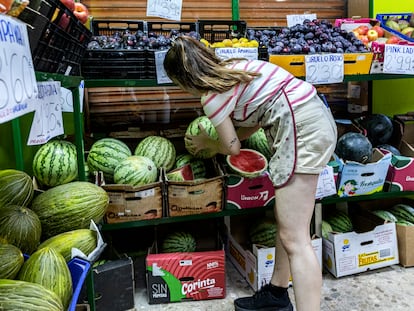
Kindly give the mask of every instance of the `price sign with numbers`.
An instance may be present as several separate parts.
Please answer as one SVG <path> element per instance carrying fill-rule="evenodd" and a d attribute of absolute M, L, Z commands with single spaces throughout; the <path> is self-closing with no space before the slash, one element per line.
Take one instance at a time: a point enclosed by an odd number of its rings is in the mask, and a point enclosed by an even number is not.
<path fill-rule="evenodd" d="M 384 60 L 383 71 L 384 73 L 405 74 L 410 74 L 410 75 L 414 74 L 414 45 L 385 44 L 384 55 Z"/>
<path fill-rule="evenodd" d="M 64 133 L 63 125 L 61 97 L 60 86 L 60 82 L 56 81 L 38 82 L 38 94 L 37 98 L 33 100 L 36 104 L 36 109 L 28 140 L 27 145 L 35 145 L 44 144 L 52 138 Z"/>
<path fill-rule="evenodd" d="M 167 75 L 164 69 L 163 62 L 165 58 L 165 56 L 168 50 L 165 50 L 161 51 L 156 51 L 155 54 L 156 71 L 157 81 L 158 84 L 172 83 L 172 81 Z"/>
<path fill-rule="evenodd" d="M 26 24 L 0 13 L 0 109 L 0 124 L 33 111 L 35 106 L 29 101 L 37 96 L 37 86 L 36 79 L 28 37 Z"/>
<path fill-rule="evenodd" d="M 342 83 L 344 76 L 344 59 L 343 54 L 339 53 L 334 53 L 330 54 L 313 54 L 305 56 L 306 80 L 307 81 L 313 84 L 319 84 Z"/>
<path fill-rule="evenodd" d="M 257 60 L 258 58 L 258 49 L 256 48 L 232 48 L 228 47 L 230 48 L 216 48 L 214 53 L 222 59 L 235 58 L 245 58 L 251 60 Z"/>
<path fill-rule="evenodd" d="M 316 19 L 317 18 L 316 14 L 303 14 L 301 15 L 288 15 L 286 16 L 287 20 L 287 26 L 290 27 L 294 26 L 297 24 L 303 24 L 303 21 L 307 19 L 312 20 Z"/>
<path fill-rule="evenodd" d="M 168 19 L 176 21 L 180 21 L 181 19 L 182 4 L 182 0 L 147 0 L 147 9 L 146 16 L 154 16 Z"/>

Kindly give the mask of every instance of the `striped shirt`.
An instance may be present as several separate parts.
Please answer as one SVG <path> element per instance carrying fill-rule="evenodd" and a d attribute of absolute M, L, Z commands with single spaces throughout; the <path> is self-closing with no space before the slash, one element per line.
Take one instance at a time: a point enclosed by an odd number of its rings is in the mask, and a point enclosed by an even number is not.
<path fill-rule="evenodd" d="M 210 91 L 201 97 L 201 103 L 204 113 L 212 122 L 215 127 L 225 120 L 225 118 L 229 116 L 235 121 L 243 122 L 262 105 L 266 103 L 282 90 L 284 91 L 291 105 L 304 103 L 312 98 L 316 94 L 316 90 L 313 85 L 295 77 L 287 71 L 276 65 L 265 61 L 257 60 L 248 60 L 246 61 L 239 61 L 229 65 L 230 68 L 246 70 L 247 71 L 260 72 L 262 75 L 257 77 L 247 84 L 241 84 L 237 85 L 228 91 L 223 93 L 219 93 Z"/>

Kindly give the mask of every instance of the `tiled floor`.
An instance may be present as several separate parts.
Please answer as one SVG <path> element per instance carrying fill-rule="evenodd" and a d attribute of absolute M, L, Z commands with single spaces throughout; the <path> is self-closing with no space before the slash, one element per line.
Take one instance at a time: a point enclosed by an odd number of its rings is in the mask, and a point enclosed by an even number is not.
<path fill-rule="evenodd" d="M 322 293 L 321 311 L 414 311 L 414 268 L 404 268 L 398 265 L 396 265 L 336 279 L 331 274 L 324 274 Z M 158 305 L 148 305 L 146 297 L 146 291 L 143 287 L 137 288 L 135 301 L 136 311 L 145 310 L 152 311 L 159 310 L 182 311 L 186 310 L 190 311 L 207 311 L 211 310 L 220 311 L 234 311 L 233 302 L 234 298 L 250 295 L 253 293 L 245 281 L 235 269 L 231 263 L 227 263 L 227 293 L 224 299 L 174 303 Z M 294 303 L 293 289 L 289 288 L 291 298 Z"/>

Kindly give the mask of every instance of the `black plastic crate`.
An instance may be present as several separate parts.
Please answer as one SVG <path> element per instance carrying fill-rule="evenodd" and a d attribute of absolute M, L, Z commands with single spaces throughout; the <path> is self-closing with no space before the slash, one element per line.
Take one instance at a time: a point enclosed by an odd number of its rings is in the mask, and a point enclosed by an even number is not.
<path fill-rule="evenodd" d="M 199 32 L 201 37 L 212 43 L 221 41 L 225 39 L 237 38 L 246 37 L 247 22 L 239 20 L 237 21 L 229 20 L 199 20 L 198 23 Z"/>
<path fill-rule="evenodd" d="M 74 15 L 71 11 L 58 0 L 42 0 L 35 9 L 29 6 L 17 17 L 28 25 L 28 32 L 34 67 L 36 71 L 69 75 L 80 75 L 80 65 L 88 43 L 91 38 L 92 34 Z"/>
<path fill-rule="evenodd" d="M 144 21 L 138 20 L 128 20 L 124 21 L 118 20 L 92 20 L 91 29 L 93 36 L 112 36 L 117 33 L 123 33 L 128 32 L 135 33 L 138 31 L 144 31 Z"/>
<path fill-rule="evenodd" d="M 198 33 L 198 24 L 194 22 L 159 22 L 148 21 L 146 24 L 146 29 L 148 34 L 162 35 L 166 36 L 175 35 L 180 34 L 178 33 L 190 34 L 191 32 Z"/>

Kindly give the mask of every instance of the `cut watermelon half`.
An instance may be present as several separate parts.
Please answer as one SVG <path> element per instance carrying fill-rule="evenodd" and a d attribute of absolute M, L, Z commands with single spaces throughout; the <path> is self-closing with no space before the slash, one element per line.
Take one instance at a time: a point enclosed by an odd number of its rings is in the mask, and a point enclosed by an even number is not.
<path fill-rule="evenodd" d="M 194 178 L 193 172 L 190 164 L 186 164 L 186 165 L 168 172 L 166 175 L 168 181 L 182 181 L 193 180 Z"/>
<path fill-rule="evenodd" d="M 259 176 L 267 169 L 268 163 L 266 157 L 261 153 L 255 150 L 251 149 L 241 149 L 239 155 L 229 155 L 225 158 L 227 163 L 233 171 L 241 176 L 249 178 L 253 178 Z"/>

